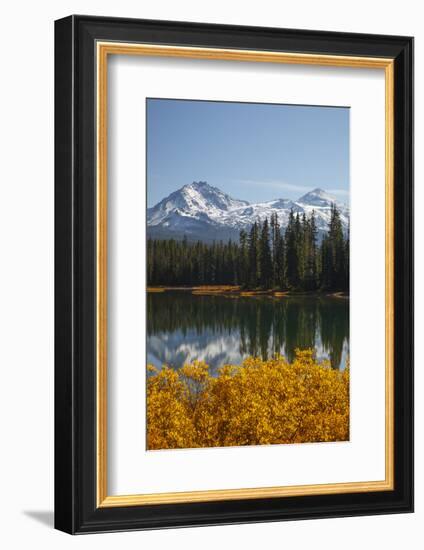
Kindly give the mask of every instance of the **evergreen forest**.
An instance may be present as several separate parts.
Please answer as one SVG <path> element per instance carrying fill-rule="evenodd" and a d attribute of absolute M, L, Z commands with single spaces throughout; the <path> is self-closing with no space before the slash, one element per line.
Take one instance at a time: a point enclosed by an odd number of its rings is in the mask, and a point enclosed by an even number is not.
<path fill-rule="evenodd" d="M 186 238 L 180 241 L 172 239 L 163 240 L 147 239 L 147 278 L 149 286 L 172 286 L 237 285 L 243 289 L 250 290 L 339 291 L 349 291 L 349 236 L 344 236 L 339 210 L 332 204 L 330 220 L 327 233 L 319 241 L 314 212 L 308 216 L 290 211 L 288 223 L 284 232 L 280 227 L 277 215 L 273 214 L 261 222 L 256 220 L 248 231 L 240 230 L 239 242 L 232 241 L 207 243 L 199 241 L 190 243 Z"/>

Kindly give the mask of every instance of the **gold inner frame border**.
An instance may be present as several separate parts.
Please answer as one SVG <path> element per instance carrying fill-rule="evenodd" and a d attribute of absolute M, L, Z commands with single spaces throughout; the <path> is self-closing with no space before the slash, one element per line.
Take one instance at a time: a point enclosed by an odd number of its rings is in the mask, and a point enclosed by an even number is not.
<path fill-rule="evenodd" d="M 153 504 L 165 504 L 265 498 L 383 491 L 394 490 L 394 239 L 394 60 L 390 58 L 379 58 L 228 49 L 156 45 L 149 44 L 97 41 L 96 46 L 97 74 L 96 100 L 97 104 L 97 118 L 96 122 L 97 138 L 96 180 L 97 200 L 96 211 L 97 217 L 96 230 L 97 236 L 96 271 L 97 277 L 96 316 L 97 324 L 96 347 L 96 378 L 97 384 L 96 435 L 97 507 L 139 506 Z M 306 65 L 384 69 L 385 75 L 385 293 L 385 480 L 375 481 L 231 489 L 122 495 L 109 496 L 107 490 L 107 244 L 107 66 L 109 55 L 121 55 L 188 58 Z"/>

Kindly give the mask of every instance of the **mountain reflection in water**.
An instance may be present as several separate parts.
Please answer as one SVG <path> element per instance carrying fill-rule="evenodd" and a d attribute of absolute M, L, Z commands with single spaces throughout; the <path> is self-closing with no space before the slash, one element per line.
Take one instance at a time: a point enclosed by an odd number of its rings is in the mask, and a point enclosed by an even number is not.
<path fill-rule="evenodd" d="M 322 297 L 287 297 L 277 298 L 268 296 L 243 297 L 215 295 L 194 295 L 189 291 L 168 291 L 147 294 L 147 362 L 157 367 L 166 364 L 175 368 L 196 360 L 203 360 L 214 370 L 225 364 L 240 364 L 247 356 L 256 356 L 266 360 L 278 352 L 292 362 L 295 349 L 315 348 L 317 359 L 329 359 L 333 368 L 344 369 L 349 352 L 349 300 L 344 298 Z"/>

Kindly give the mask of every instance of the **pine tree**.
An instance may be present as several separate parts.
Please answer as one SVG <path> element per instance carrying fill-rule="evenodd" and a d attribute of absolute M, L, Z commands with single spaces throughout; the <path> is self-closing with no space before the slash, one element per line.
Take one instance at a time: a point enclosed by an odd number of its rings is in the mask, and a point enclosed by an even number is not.
<path fill-rule="evenodd" d="M 331 216 L 328 235 L 329 233 L 330 244 L 332 248 L 332 258 L 331 281 L 331 288 L 339 290 L 343 288 L 345 256 L 345 244 L 344 242 L 342 226 L 339 213 L 336 206 L 333 203 L 331 210 Z"/>
<path fill-rule="evenodd" d="M 251 228 L 249 235 L 248 242 L 248 264 L 249 284 L 248 282 L 250 288 L 257 288 L 259 281 L 259 269 L 258 238 L 258 223 L 255 221 Z"/>
<path fill-rule="evenodd" d="M 298 269 L 298 286 L 303 287 L 304 278 L 305 258 L 305 252 L 304 248 L 305 244 L 304 225 L 305 223 L 305 214 L 303 214 L 301 222 L 300 216 L 298 211 L 295 220 L 295 234 L 296 248 Z"/>
<path fill-rule="evenodd" d="M 239 253 L 238 268 L 239 266 L 238 274 L 239 282 L 243 287 L 247 287 L 249 283 L 248 268 L 249 263 L 248 250 L 248 239 L 246 231 L 242 229 L 240 232 L 239 239 L 240 246 L 239 247 Z"/>
<path fill-rule="evenodd" d="M 345 239 L 345 243 L 344 257 L 343 276 L 343 286 L 342 290 L 349 292 L 350 282 L 350 260 L 349 262 L 350 256 L 350 239 L 348 234 L 346 241 Z"/>
<path fill-rule="evenodd" d="M 332 248 L 330 244 L 330 240 L 327 234 L 323 239 L 321 245 L 321 274 L 320 287 L 325 290 L 331 288 L 333 277 L 332 273 L 333 271 L 333 259 Z"/>
<path fill-rule="evenodd" d="M 312 290 L 317 290 L 319 282 L 318 277 L 318 261 L 317 238 L 317 230 L 315 216 L 315 211 L 312 211 L 310 222 L 310 237 L 311 241 L 310 256 L 310 266 L 312 274 L 311 281 L 311 286 Z"/>
<path fill-rule="evenodd" d="M 285 259 L 286 254 L 285 247 L 285 239 L 283 235 L 279 233 L 276 249 L 276 257 L 274 261 L 274 268 L 275 280 L 276 286 L 283 291 L 286 287 Z"/>
<path fill-rule="evenodd" d="M 273 278 L 273 264 L 271 252 L 270 242 L 269 227 L 268 220 L 266 217 L 262 226 L 259 245 L 260 255 L 260 284 L 262 288 L 267 289 L 272 288 Z"/>
<path fill-rule="evenodd" d="M 281 232 L 277 213 L 273 213 L 271 216 L 270 226 L 271 230 L 272 258 L 273 270 L 273 285 L 281 289 L 285 288 L 285 255 L 284 238 Z"/>
<path fill-rule="evenodd" d="M 291 209 L 285 235 L 286 249 L 286 273 L 288 286 L 293 289 L 298 287 L 300 281 L 299 276 L 298 246 L 296 231 L 296 226 L 293 209 Z"/>
<path fill-rule="evenodd" d="M 321 248 L 322 270 L 322 275 L 321 288 L 331 290 L 346 290 L 348 285 L 348 250 L 346 247 L 346 242 L 344 238 L 340 215 L 336 205 L 333 204 L 331 208 L 331 214 L 328 233 L 323 240 Z"/>
<path fill-rule="evenodd" d="M 317 234 L 314 211 L 307 220 L 305 216 L 303 219 L 304 249 L 304 265 L 303 288 L 306 290 L 316 290 L 318 284 L 317 281 Z"/>

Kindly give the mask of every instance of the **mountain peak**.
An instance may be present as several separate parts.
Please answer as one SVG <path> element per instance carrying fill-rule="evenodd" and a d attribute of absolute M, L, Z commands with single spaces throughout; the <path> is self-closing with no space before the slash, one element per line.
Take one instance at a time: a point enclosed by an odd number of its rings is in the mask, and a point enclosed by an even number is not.
<path fill-rule="evenodd" d="M 299 198 L 297 202 L 310 205 L 319 206 L 324 206 L 328 205 L 329 206 L 333 203 L 337 203 L 335 197 L 329 194 L 320 188 L 316 188 Z"/>
<path fill-rule="evenodd" d="M 217 188 L 210 185 L 205 181 L 194 182 L 186 184 L 163 199 L 156 205 L 148 210 L 148 224 L 154 226 L 162 224 L 170 225 L 181 222 L 181 218 L 191 222 L 195 219 L 214 221 L 224 213 L 240 207 L 247 206 L 249 202 L 240 200 L 234 199 Z"/>
<path fill-rule="evenodd" d="M 237 241 L 241 229 L 249 230 L 254 221 L 269 219 L 272 214 L 276 214 L 282 231 L 286 228 L 290 215 L 291 210 L 309 215 L 314 209 L 318 231 L 323 235 L 327 230 L 331 215 L 330 207 L 332 203 L 337 203 L 339 208 L 343 227 L 347 229 L 349 221 L 349 207 L 337 202 L 336 199 L 320 188 L 316 188 L 295 201 L 288 199 L 277 199 L 269 201 L 253 203 L 233 198 L 218 188 L 210 185 L 205 181 L 194 181 L 184 185 L 163 199 L 154 206 L 148 209 L 148 235 L 153 238 L 182 238 L 185 234 L 189 239 L 209 241 L 233 239 Z"/>
<path fill-rule="evenodd" d="M 199 182 L 194 181 L 191 183 L 186 184 L 181 188 L 183 189 L 187 188 L 200 189 L 204 188 L 211 187 L 206 181 L 197 181 Z"/>
<path fill-rule="evenodd" d="M 323 196 L 323 195 L 327 195 L 327 194 L 323 189 L 319 188 L 315 188 L 309 193 L 311 194 Z"/>
<path fill-rule="evenodd" d="M 216 187 L 211 186 L 205 181 L 194 182 L 184 185 L 180 190 L 175 193 L 183 196 L 189 208 L 194 209 L 202 209 L 207 213 L 208 210 L 215 210 L 215 209 L 227 211 L 233 208 L 248 205 L 247 201 L 243 201 L 234 199 Z"/>

